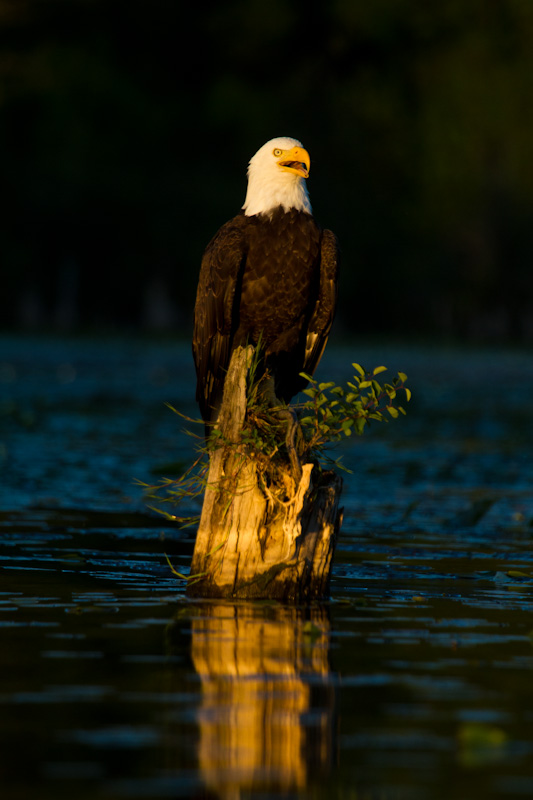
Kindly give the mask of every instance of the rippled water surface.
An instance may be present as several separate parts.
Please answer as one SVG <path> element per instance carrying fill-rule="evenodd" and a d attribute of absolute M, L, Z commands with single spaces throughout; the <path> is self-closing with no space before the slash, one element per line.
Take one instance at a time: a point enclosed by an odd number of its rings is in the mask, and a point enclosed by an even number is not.
<path fill-rule="evenodd" d="M 413 398 L 407 417 L 343 445 L 343 460 L 353 472 L 345 476 L 345 516 L 335 560 L 331 601 L 319 607 L 292 609 L 266 603 L 222 604 L 187 600 L 165 557 L 180 571 L 188 570 L 195 529 L 179 530 L 147 509 L 138 480 L 151 483 L 191 462 L 194 444 L 165 402 L 195 415 L 192 367 L 188 346 L 173 342 L 26 339 L 3 337 L 0 341 L 0 780 L 3 798 L 267 798 L 284 797 L 368 800 L 510 798 L 533 798 L 533 363 L 527 353 L 371 345 L 331 348 L 321 374 L 349 378 L 350 361 L 408 372 Z"/>

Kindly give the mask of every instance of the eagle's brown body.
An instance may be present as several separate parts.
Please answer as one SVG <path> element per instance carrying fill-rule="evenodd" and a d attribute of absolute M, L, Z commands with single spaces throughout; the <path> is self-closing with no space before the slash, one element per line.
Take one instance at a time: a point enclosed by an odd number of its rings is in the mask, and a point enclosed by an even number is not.
<path fill-rule="evenodd" d="M 310 214 L 293 208 L 287 211 L 280 206 L 268 214 L 238 215 L 221 228 L 207 247 L 202 261 L 195 309 L 193 351 L 197 374 L 197 399 L 205 422 L 215 421 L 218 412 L 225 376 L 234 346 L 261 341 L 265 363 L 274 377 L 276 397 L 287 402 L 307 384 L 299 372 L 313 373 L 323 352 L 334 316 L 337 295 L 338 249 L 336 238 L 331 231 L 320 229 Z"/>

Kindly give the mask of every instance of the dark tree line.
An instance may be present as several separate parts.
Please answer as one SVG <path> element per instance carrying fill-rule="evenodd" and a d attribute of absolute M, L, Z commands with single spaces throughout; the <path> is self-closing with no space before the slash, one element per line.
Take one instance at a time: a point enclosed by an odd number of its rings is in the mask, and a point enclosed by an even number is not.
<path fill-rule="evenodd" d="M 338 233 L 344 251 L 339 330 L 348 333 L 442 334 L 485 338 L 532 338 L 533 180 L 533 4 L 528 0 L 445 0 L 437 5 L 418 0 L 330 0 L 234 0 L 196 4 L 163 0 L 0 0 L 0 167 L 4 203 L 0 219 L 1 327 L 34 326 L 63 329 L 120 326 L 169 327 L 188 336 L 200 256 L 211 235 L 243 203 L 247 160 L 266 139 L 283 134 L 300 138 L 312 154 L 310 193 L 317 219 Z"/>

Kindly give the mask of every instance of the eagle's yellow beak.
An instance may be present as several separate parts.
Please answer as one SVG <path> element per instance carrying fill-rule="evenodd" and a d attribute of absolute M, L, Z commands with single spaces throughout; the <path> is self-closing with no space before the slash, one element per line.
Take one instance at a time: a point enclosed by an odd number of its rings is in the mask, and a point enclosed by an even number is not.
<path fill-rule="evenodd" d="M 280 156 L 277 162 L 280 167 L 285 171 L 291 172 L 301 177 L 305 178 L 309 178 L 310 162 L 310 156 L 304 147 L 296 146 L 291 149 L 282 151 Z"/>

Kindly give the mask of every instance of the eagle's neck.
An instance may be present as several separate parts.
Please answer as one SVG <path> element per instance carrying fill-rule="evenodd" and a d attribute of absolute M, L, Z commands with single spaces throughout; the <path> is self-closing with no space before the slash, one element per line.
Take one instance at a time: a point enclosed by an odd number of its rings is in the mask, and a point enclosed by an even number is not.
<path fill-rule="evenodd" d="M 275 209 L 281 206 L 286 211 L 293 209 L 311 214 L 312 210 L 306 186 L 305 180 L 293 174 L 279 172 L 272 175 L 264 174 L 255 174 L 250 170 L 249 175 L 247 192 L 243 209 L 245 216 L 251 216 L 259 214 L 271 215 Z"/>

